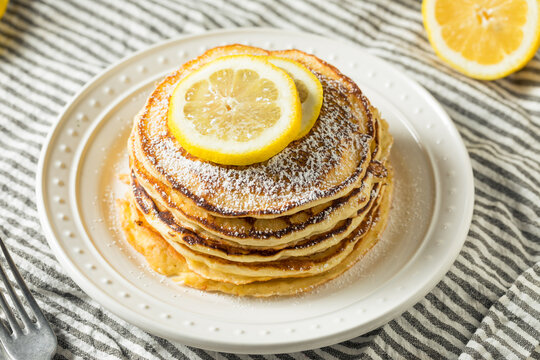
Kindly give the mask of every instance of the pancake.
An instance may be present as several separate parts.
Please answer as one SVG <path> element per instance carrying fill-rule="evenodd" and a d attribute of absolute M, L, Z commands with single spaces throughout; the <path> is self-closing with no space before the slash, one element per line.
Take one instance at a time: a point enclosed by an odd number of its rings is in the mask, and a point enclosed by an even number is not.
<path fill-rule="evenodd" d="M 278 278 L 266 281 L 258 281 L 240 285 L 224 282 L 210 280 L 190 270 L 185 258 L 145 221 L 133 203 L 125 199 L 117 199 L 122 229 L 129 243 L 146 258 L 149 265 L 156 271 L 192 288 L 212 292 L 217 292 L 240 296 L 264 297 L 293 295 L 311 290 L 320 285 L 339 276 L 364 256 L 379 240 L 386 226 L 391 201 L 392 187 L 387 188 L 386 196 L 382 198 L 377 211 L 372 218 L 370 227 L 360 240 L 356 242 L 351 252 L 336 266 L 329 270 L 313 276 L 296 278 Z"/>
<path fill-rule="evenodd" d="M 167 208 L 178 221 L 188 228 L 198 232 L 206 232 L 213 235 L 247 245 L 270 246 L 279 246 L 304 237 L 319 233 L 345 219 L 353 215 L 357 209 L 365 205 L 369 199 L 369 194 L 374 184 L 384 179 L 386 175 L 386 169 L 383 164 L 387 159 L 392 140 L 387 131 L 387 123 L 381 119 L 376 110 L 374 114 L 377 121 L 374 125 L 376 129 L 376 146 L 362 184 L 341 198 L 292 214 L 270 219 L 266 218 L 246 217 L 228 218 L 215 216 L 201 208 L 185 202 L 177 203 L 172 200 L 165 186 L 146 172 L 133 152 L 132 137 L 128 144 L 130 156 L 130 167 L 139 183 L 161 207 Z"/>
<path fill-rule="evenodd" d="M 133 133 L 133 145 L 138 158 L 144 167 L 158 182 L 167 186 L 166 192 L 175 204 L 187 203 L 200 208 L 214 215 L 224 217 L 237 217 L 254 216 L 258 218 L 272 218 L 294 213 L 341 197 L 360 186 L 376 146 L 372 108 L 356 84 L 332 66 L 315 57 L 296 50 L 290 50 L 273 52 L 241 45 L 230 45 L 209 50 L 197 59 L 187 63 L 160 83 L 151 95 L 137 119 Z M 167 125 L 168 102 L 177 82 L 187 74 L 214 59 L 231 54 L 274 55 L 291 59 L 302 63 L 318 77 L 323 87 L 324 99 L 318 120 L 308 135 L 290 144 L 282 151 L 267 161 L 247 166 L 225 166 L 197 158 L 186 152 L 170 132 Z"/>
<path fill-rule="evenodd" d="M 261 261 L 245 261 L 250 258 L 261 257 L 260 252 L 253 251 L 240 257 L 243 261 L 232 261 L 224 258 L 227 253 L 223 251 L 219 257 L 196 251 L 184 242 L 178 242 L 168 236 L 163 237 L 174 249 L 184 257 L 191 271 L 211 280 L 240 284 L 244 284 L 256 281 L 263 281 L 276 278 L 312 276 L 319 273 L 327 271 L 340 263 L 354 248 L 355 244 L 369 228 L 374 214 L 378 209 L 380 201 L 372 201 L 369 209 L 360 216 L 356 217 L 348 227 L 349 231 L 344 234 L 335 233 L 332 229 L 328 235 L 307 239 L 314 245 L 322 244 L 326 247 L 322 250 L 318 250 L 316 246 L 301 246 L 297 248 L 291 247 L 290 252 L 294 253 L 296 249 L 296 256 L 275 259 L 262 257 Z M 149 225 L 156 230 L 155 220 L 148 216 L 143 216 Z M 386 196 L 386 183 L 380 193 L 380 197 Z M 194 237 L 195 233 L 179 233 L 183 236 Z M 373 200 L 380 198 L 378 193 Z M 238 256 L 233 259 L 238 260 Z"/>
<path fill-rule="evenodd" d="M 134 203 L 147 222 L 169 242 L 176 242 L 189 248 L 194 251 L 228 260 L 240 262 L 250 262 L 273 261 L 284 258 L 305 256 L 325 250 L 341 241 L 357 228 L 376 202 L 381 193 L 382 183 L 376 184 L 372 190 L 369 201 L 361 208 L 357 210 L 353 217 L 341 221 L 332 228 L 322 233 L 306 237 L 299 241 L 286 244 L 281 247 L 246 246 L 186 228 L 182 223 L 177 222 L 168 210 L 161 208 L 155 204 L 143 188 L 138 185 L 134 177 L 132 180 Z"/>
<path fill-rule="evenodd" d="M 358 208 L 362 207 L 368 202 L 373 186 L 384 179 L 386 175 L 386 169 L 382 163 L 371 162 L 361 187 L 353 189 L 350 193 L 343 197 L 332 201 L 294 214 L 272 219 L 244 218 L 226 218 L 213 216 L 202 209 L 195 209 L 191 206 L 170 201 L 166 191 L 159 183 L 153 182 L 137 169 L 138 161 L 133 157 L 131 169 L 138 182 L 160 207 L 168 209 L 176 220 L 191 230 L 231 240 L 245 245 L 260 246 L 278 246 L 321 232 L 354 214 Z"/>
<path fill-rule="evenodd" d="M 212 49 L 181 67 L 159 83 L 135 119 L 128 145 L 131 189 L 125 198 L 117 201 L 121 224 L 127 239 L 134 248 L 142 254 L 153 269 L 186 285 L 203 290 L 250 296 L 290 295 L 309 290 L 341 274 L 349 268 L 378 241 L 387 222 L 393 188 L 393 179 L 389 156 L 392 141 L 387 124 L 352 81 L 326 62 L 297 50 L 271 51 L 240 45 L 231 45 Z M 319 117 L 307 135 L 290 143 L 284 150 L 266 161 L 245 166 L 230 166 L 218 164 L 195 157 L 182 148 L 167 126 L 167 118 L 170 97 L 178 81 L 208 62 L 220 57 L 235 54 L 268 55 L 284 57 L 301 63 L 314 73 L 323 86 L 323 103 Z"/>

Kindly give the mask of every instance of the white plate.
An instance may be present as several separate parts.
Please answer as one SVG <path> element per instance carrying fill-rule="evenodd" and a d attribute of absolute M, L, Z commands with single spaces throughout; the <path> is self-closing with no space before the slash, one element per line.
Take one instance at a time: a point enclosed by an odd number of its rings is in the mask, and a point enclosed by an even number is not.
<path fill-rule="evenodd" d="M 242 353 L 265 353 L 297 351 L 324 346 L 352 338 L 382 325 L 406 310 L 428 293 L 445 274 L 460 251 L 471 221 L 474 194 L 472 170 L 467 152 L 451 120 L 432 96 L 398 70 L 351 44 L 308 34 L 272 29 L 239 29 L 214 32 L 172 40 L 135 54 L 108 69 L 88 84 L 65 109 L 44 146 L 38 168 L 37 195 L 41 222 L 50 245 L 58 259 L 78 285 L 106 308 L 126 320 L 154 334 L 189 345 L 212 350 Z M 312 53 L 333 64 L 355 81 L 388 121 L 395 140 L 392 156 L 396 177 L 395 198 L 389 226 L 383 238 L 373 251 L 348 273 L 311 293 L 295 297 L 259 300 L 204 293 L 177 285 L 149 270 L 142 257 L 130 248 L 118 233 L 114 221 L 114 198 L 123 194 L 115 173 L 126 170 L 125 145 L 133 116 L 141 107 L 157 80 L 186 61 L 215 46 L 230 43 L 242 43 L 270 49 L 296 48 Z"/>

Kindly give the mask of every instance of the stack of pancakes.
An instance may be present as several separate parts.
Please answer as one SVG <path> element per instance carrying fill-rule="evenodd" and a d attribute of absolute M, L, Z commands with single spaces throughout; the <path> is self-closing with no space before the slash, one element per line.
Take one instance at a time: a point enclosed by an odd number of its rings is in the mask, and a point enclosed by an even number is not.
<path fill-rule="evenodd" d="M 392 190 L 391 168 L 388 161 L 392 139 L 388 132 L 387 125 L 354 83 L 332 66 L 317 58 L 297 50 L 271 51 L 240 45 L 230 45 L 209 50 L 197 59 L 187 63 L 163 80 L 152 93 L 142 111 L 136 116 L 129 141 L 130 177 L 131 190 L 126 199 L 118 202 L 124 231 L 130 243 L 143 254 L 153 269 L 197 289 L 252 296 L 287 295 L 307 291 L 341 274 L 372 248 L 385 228 Z M 206 63 L 220 57 L 233 54 L 272 55 L 299 61 L 317 76 L 323 86 L 324 98 L 320 116 L 308 135 L 291 143 L 282 151 L 267 161 L 246 166 L 230 166 L 217 164 L 192 156 L 183 149 L 167 127 L 167 115 L 170 96 L 179 80 Z"/>

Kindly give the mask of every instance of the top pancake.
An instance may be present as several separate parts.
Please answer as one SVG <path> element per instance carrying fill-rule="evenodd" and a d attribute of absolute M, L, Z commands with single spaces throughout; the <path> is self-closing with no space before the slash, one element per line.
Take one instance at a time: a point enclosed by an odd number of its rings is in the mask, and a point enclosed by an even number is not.
<path fill-rule="evenodd" d="M 260 246 L 272 246 L 289 243 L 311 234 L 315 234 L 334 226 L 338 222 L 349 217 L 369 199 L 369 195 L 375 183 L 385 179 L 387 171 L 385 166 L 391 145 L 391 137 L 388 132 L 386 123 L 375 109 L 373 113 L 376 127 L 376 150 L 372 154 L 371 161 L 361 186 L 354 189 L 343 197 L 292 214 L 275 218 L 229 217 L 219 217 L 211 215 L 203 209 L 182 201 L 178 203 L 158 180 L 149 175 L 138 160 L 139 155 L 133 152 L 133 137 L 128 142 L 128 149 L 132 174 L 138 184 L 144 188 L 156 203 L 170 211 L 177 220 L 192 230 L 207 232 L 216 236 L 240 243 L 250 243 Z"/>
<path fill-rule="evenodd" d="M 271 218 L 294 213 L 343 196 L 361 184 L 375 147 L 373 119 L 369 103 L 355 84 L 335 68 L 314 56 L 295 50 L 277 51 L 273 52 L 241 45 L 231 45 L 212 49 L 196 59 L 183 65 L 180 69 L 163 80 L 152 93 L 134 125 L 134 145 L 137 149 L 138 159 L 152 176 L 167 187 L 167 192 L 172 196 L 192 203 L 217 216 L 230 217 L 250 216 L 262 218 Z M 319 78 L 323 87 L 324 98 L 320 116 L 308 135 L 290 144 L 282 151 L 267 161 L 247 166 L 230 166 L 213 163 L 193 156 L 186 152 L 169 131 L 167 124 L 167 113 L 171 94 L 179 80 L 206 63 L 219 57 L 235 54 L 272 55 L 293 59 L 305 65 Z"/>

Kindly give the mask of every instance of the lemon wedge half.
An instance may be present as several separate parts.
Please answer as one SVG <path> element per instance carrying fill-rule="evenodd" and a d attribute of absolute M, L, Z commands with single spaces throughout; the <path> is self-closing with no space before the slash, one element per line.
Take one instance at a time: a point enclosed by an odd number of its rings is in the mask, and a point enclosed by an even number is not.
<path fill-rule="evenodd" d="M 540 1 L 533 0 L 423 0 L 422 9 L 423 19 L 430 43 L 438 56 L 455 69 L 473 78 L 488 80 L 498 79 L 508 75 L 520 69 L 527 64 L 536 52 L 540 44 Z"/>
<path fill-rule="evenodd" d="M 0 0 L 0 19 L 2 18 L 6 11 L 9 0 Z"/>

